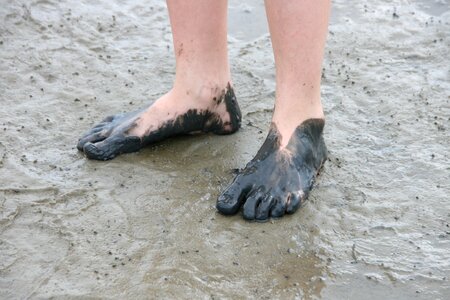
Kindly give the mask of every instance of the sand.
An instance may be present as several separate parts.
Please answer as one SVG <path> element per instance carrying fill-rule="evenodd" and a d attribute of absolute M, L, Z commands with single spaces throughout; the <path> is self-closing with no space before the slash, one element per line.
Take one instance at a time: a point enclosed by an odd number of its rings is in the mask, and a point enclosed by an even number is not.
<path fill-rule="evenodd" d="M 229 48 L 233 79 L 244 117 L 242 130 L 231 136 L 207 135 L 172 139 L 108 162 L 89 161 L 74 147 L 81 134 L 105 115 L 140 108 L 170 89 L 174 75 L 173 50 L 167 12 L 163 1 L 78 1 L 54 0 L 0 1 L 0 299 L 51 298 L 153 298 L 356 299 L 450 299 L 450 54 L 450 1 L 377 1 L 335 0 L 323 68 L 322 98 L 327 118 L 326 136 L 330 157 L 307 204 L 294 215 L 262 224 L 245 222 L 240 215 L 225 218 L 215 210 L 216 196 L 233 178 L 232 169 L 243 167 L 254 155 L 267 134 L 274 101 L 274 65 L 262 1 L 230 1 Z"/>

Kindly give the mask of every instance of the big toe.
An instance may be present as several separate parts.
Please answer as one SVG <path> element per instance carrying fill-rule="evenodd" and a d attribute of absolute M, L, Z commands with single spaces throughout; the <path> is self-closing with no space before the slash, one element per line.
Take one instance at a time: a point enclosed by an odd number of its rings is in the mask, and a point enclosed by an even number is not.
<path fill-rule="evenodd" d="M 85 144 L 90 143 L 96 143 L 101 141 L 107 138 L 107 136 L 101 129 L 97 129 L 95 128 L 80 138 L 77 144 L 77 149 L 82 152 L 85 145 Z"/>
<path fill-rule="evenodd" d="M 240 176 L 238 175 L 235 179 L 233 183 L 219 196 L 217 200 L 216 207 L 220 213 L 227 215 L 235 214 L 239 209 L 242 204 L 243 199 L 245 195 L 245 192 L 247 189 L 246 185 L 240 181 Z"/>
<path fill-rule="evenodd" d="M 110 137 L 100 142 L 94 143 L 88 142 L 84 145 L 83 150 L 86 155 L 89 159 L 102 160 L 109 160 L 120 154 L 138 151 L 142 146 L 140 137 L 132 136 L 125 137 L 122 136 L 118 137 Z"/>
<path fill-rule="evenodd" d="M 108 138 L 112 130 L 111 121 L 112 121 L 114 117 L 113 116 L 109 116 L 106 118 L 101 122 L 97 124 L 84 134 L 83 135 L 79 140 L 77 144 L 77 149 L 81 151 L 83 151 L 84 146 L 88 143 L 96 143 Z"/>

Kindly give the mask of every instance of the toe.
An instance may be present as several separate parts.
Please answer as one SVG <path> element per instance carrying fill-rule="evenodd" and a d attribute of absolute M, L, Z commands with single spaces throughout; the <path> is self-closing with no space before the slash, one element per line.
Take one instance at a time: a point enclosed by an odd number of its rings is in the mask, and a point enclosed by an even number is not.
<path fill-rule="evenodd" d="M 85 135 L 78 141 L 77 145 L 77 149 L 81 151 L 83 151 L 83 149 L 86 143 L 95 143 L 99 142 L 103 140 L 107 137 L 101 130 L 93 129 L 91 132 Z"/>
<path fill-rule="evenodd" d="M 101 123 L 109 123 L 117 116 L 113 115 L 109 115 L 111 116 L 108 116 L 101 121 Z"/>
<path fill-rule="evenodd" d="M 273 204 L 271 208 L 270 215 L 274 218 L 278 218 L 282 217 L 285 213 L 286 209 L 286 199 L 276 198 L 273 200 Z"/>
<path fill-rule="evenodd" d="M 245 179 L 242 175 L 237 175 L 231 185 L 218 197 L 216 207 L 220 213 L 227 215 L 235 214 L 239 209 L 248 190 L 248 188 L 246 184 Z"/>
<path fill-rule="evenodd" d="M 99 142 L 105 139 L 111 134 L 111 130 L 112 130 L 111 126 L 107 126 L 111 123 L 107 122 L 102 122 L 96 125 L 84 134 L 82 136 L 79 140 L 77 144 L 77 149 L 83 152 L 83 148 L 86 143 L 91 142 L 89 143 L 94 143 Z"/>
<path fill-rule="evenodd" d="M 264 192 L 262 187 L 259 188 L 250 192 L 247 198 L 243 207 L 243 217 L 248 220 L 254 220 L 256 216 L 256 210 L 258 206 L 261 201 L 265 196 Z"/>
<path fill-rule="evenodd" d="M 304 191 L 300 191 L 298 192 L 294 192 L 290 194 L 287 202 L 286 213 L 291 214 L 295 212 L 300 206 L 302 202 L 303 202 L 305 197 L 305 193 L 302 192 Z"/>
<path fill-rule="evenodd" d="M 269 219 L 271 209 L 274 203 L 274 198 L 270 195 L 266 195 L 261 201 L 259 205 L 256 210 L 256 220 L 261 221 L 265 221 Z"/>
<path fill-rule="evenodd" d="M 106 126 L 110 125 L 111 122 L 103 122 L 103 121 L 99 123 L 94 126 L 93 129 L 99 129 L 101 130 Z"/>
<path fill-rule="evenodd" d="M 138 151 L 142 146 L 140 138 L 135 136 L 113 136 L 106 139 L 102 141 L 97 143 L 93 143 L 89 142 L 84 145 L 83 150 L 88 158 L 98 160 L 108 160 L 113 158 L 119 154 L 133 152 Z"/>
<path fill-rule="evenodd" d="M 96 143 L 88 142 L 83 146 L 83 151 L 89 159 L 102 160 L 107 160 L 111 159 L 115 157 L 115 152 L 113 149 L 112 143 L 110 138 L 107 139 Z"/>

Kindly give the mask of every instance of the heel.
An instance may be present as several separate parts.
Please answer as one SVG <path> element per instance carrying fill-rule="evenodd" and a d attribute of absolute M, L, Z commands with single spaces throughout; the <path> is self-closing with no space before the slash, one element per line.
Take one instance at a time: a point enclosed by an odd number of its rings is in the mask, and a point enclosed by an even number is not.
<path fill-rule="evenodd" d="M 242 114 L 233 89 L 229 82 L 226 89 L 225 97 L 224 95 L 224 100 L 226 107 L 227 113 L 228 111 L 231 120 L 227 123 L 212 129 L 211 131 L 215 134 L 222 135 L 231 134 L 239 130 L 241 126 Z"/>

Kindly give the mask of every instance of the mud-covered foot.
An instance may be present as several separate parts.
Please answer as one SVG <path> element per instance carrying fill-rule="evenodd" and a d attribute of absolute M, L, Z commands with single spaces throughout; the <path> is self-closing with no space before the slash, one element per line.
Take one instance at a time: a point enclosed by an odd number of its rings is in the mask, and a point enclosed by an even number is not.
<path fill-rule="evenodd" d="M 324 119 L 308 119 L 297 127 L 285 147 L 281 147 L 281 137 L 274 122 L 265 141 L 256 155 L 236 177 L 231 184 L 219 197 L 217 201 L 217 209 L 224 214 L 235 214 L 243 204 L 243 215 L 245 219 L 264 221 L 271 217 L 278 218 L 286 214 L 294 213 L 307 198 L 309 193 L 313 186 L 314 180 L 326 158 L 327 152 L 322 133 L 324 125 Z"/>
<path fill-rule="evenodd" d="M 147 108 L 129 113 L 110 116 L 106 118 L 83 135 L 77 144 L 77 148 L 85 153 L 88 158 L 99 160 L 109 160 L 120 154 L 138 151 L 147 145 L 173 136 L 198 132 L 211 132 L 217 134 L 229 134 L 239 130 L 241 121 L 241 113 L 232 87 L 228 84 L 225 88 L 213 87 L 204 87 L 198 91 L 185 91 L 181 93 L 173 90 L 160 98 Z"/>

